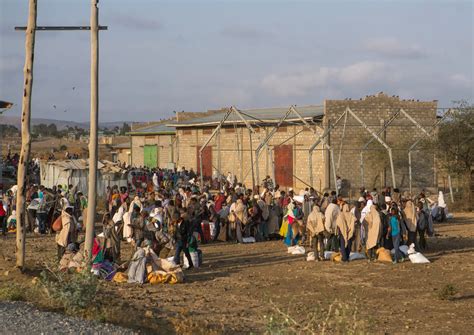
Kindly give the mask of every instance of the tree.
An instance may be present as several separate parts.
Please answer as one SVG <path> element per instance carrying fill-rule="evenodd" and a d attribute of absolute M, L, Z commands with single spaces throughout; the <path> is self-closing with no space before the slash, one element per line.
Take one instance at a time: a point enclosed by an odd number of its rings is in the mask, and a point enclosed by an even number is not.
<path fill-rule="evenodd" d="M 123 123 L 123 125 L 120 132 L 120 135 L 124 135 L 132 130 L 131 129 L 131 128 L 129 124 L 127 123 Z"/>
<path fill-rule="evenodd" d="M 472 170 L 474 166 L 474 105 L 469 104 L 466 100 L 453 102 L 458 106 L 449 118 L 440 124 L 437 138 L 434 143 L 437 152 L 438 162 L 445 171 L 450 175 L 457 176 L 463 181 L 465 193 L 465 197 L 468 201 L 468 205 L 472 207 L 472 189 L 473 177 Z"/>

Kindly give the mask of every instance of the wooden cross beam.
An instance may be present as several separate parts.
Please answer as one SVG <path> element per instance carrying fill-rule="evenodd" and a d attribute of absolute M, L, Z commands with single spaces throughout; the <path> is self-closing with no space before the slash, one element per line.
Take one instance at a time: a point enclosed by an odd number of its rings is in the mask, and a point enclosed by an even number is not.
<path fill-rule="evenodd" d="M 88 26 L 37 26 L 35 30 L 38 31 L 70 31 L 81 30 L 90 31 L 92 27 Z M 18 31 L 24 31 L 28 28 L 25 26 L 17 26 L 13 28 Z M 108 30 L 108 26 L 100 26 L 99 25 L 98 30 Z"/>

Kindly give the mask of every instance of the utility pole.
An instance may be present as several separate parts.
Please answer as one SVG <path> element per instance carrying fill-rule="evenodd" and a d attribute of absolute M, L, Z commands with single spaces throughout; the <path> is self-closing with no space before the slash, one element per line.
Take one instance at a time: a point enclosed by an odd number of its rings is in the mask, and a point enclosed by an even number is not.
<path fill-rule="evenodd" d="M 91 86 L 90 97 L 91 101 L 90 110 L 90 125 L 89 148 L 89 171 L 88 194 L 88 203 L 86 219 L 85 254 L 87 260 L 91 260 L 95 226 L 96 208 L 97 168 L 98 166 L 98 115 L 99 91 L 98 86 L 99 72 L 99 32 L 98 18 L 99 14 L 98 4 L 99 0 L 91 0 L 91 15 L 90 19 L 91 43 Z"/>
<path fill-rule="evenodd" d="M 28 21 L 26 29 L 25 48 L 24 85 L 22 101 L 21 136 L 22 140 L 19 164 L 18 164 L 16 204 L 17 218 L 16 247 L 16 266 L 22 270 L 25 266 L 26 225 L 25 218 L 26 179 L 28 164 L 30 159 L 31 143 L 30 129 L 31 109 L 31 102 L 33 82 L 33 66 L 35 38 L 37 15 L 37 0 L 29 0 L 29 10 Z"/>
<path fill-rule="evenodd" d="M 37 0 L 29 0 L 29 18 L 27 27 L 15 27 L 15 30 L 22 31 L 26 31 L 26 56 L 24 72 L 25 76 L 22 113 L 22 146 L 18 174 L 17 213 L 17 266 L 21 268 L 24 266 L 25 250 L 25 207 L 24 209 L 26 191 L 25 186 L 26 167 L 29 161 L 29 156 L 31 144 L 30 133 L 31 96 L 33 73 L 35 31 L 91 31 L 91 121 L 89 151 L 90 151 L 89 164 L 89 173 L 88 208 L 86 217 L 87 221 L 86 232 L 86 256 L 90 258 L 93 239 L 96 208 L 96 189 L 98 157 L 97 152 L 98 96 L 98 30 L 108 30 L 108 26 L 98 26 L 98 0 L 91 0 L 91 26 L 36 26 L 36 16 Z"/>

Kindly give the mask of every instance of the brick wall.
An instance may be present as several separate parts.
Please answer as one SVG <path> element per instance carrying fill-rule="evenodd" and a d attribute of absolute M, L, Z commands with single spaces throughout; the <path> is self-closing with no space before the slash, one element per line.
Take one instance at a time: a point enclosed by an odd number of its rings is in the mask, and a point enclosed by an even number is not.
<path fill-rule="evenodd" d="M 176 162 L 177 156 L 177 149 L 176 144 L 174 141 L 175 135 L 135 135 L 131 137 L 132 145 L 132 152 L 131 165 L 138 167 L 144 165 L 144 145 L 157 145 L 157 159 L 158 167 L 162 168 L 166 168 L 170 162 Z"/>
<path fill-rule="evenodd" d="M 303 131 L 295 137 L 290 138 L 303 129 L 303 126 L 287 126 L 276 132 L 268 144 L 269 149 L 264 148 L 261 152 L 258 163 L 258 176 L 261 182 L 268 174 L 273 178 L 272 158 L 274 160 L 273 147 L 284 143 L 293 145 L 293 172 L 298 178 L 293 178 L 293 186 L 299 189 L 307 186 L 310 182 L 308 158 L 308 149 L 314 141 L 316 136 L 308 130 Z M 247 187 L 252 187 L 250 139 L 247 128 L 240 127 L 236 128 L 222 128 L 220 136 L 220 160 L 221 172 L 226 175 L 229 171 L 236 175 L 239 181 L 243 180 Z M 178 166 L 183 166 L 197 170 L 199 162 L 197 158 L 197 147 L 202 145 L 211 135 L 203 128 L 194 128 L 185 130 L 177 130 L 179 158 L 177 162 Z M 314 170 L 313 179 L 315 188 L 324 187 L 325 173 L 325 155 L 320 145 L 313 155 L 313 166 Z M 272 128 L 262 127 L 252 137 L 253 158 L 255 162 L 255 152 L 260 142 Z M 219 165 L 218 138 L 214 137 L 208 145 L 212 148 L 212 158 L 213 172 L 216 172 Z M 320 127 L 314 127 L 318 134 L 322 131 Z M 256 165 L 253 176 L 257 177 Z M 274 168 L 279 169 L 279 165 Z"/>
<path fill-rule="evenodd" d="M 340 162 L 337 172 L 342 178 L 348 180 L 352 187 L 364 186 L 369 188 L 392 184 L 388 153 L 377 141 L 373 141 L 364 154 L 364 179 L 362 183 L 360 164 L 360 148 L 373 137 L 359 125 L 355 118 L 349 114 L 344 131 L 344 118 L 339 122 L 337 127 L 331 132 L 329 139 L 330 144 L 333 148 L 335 163 Z M 325 100 L 325 125 L 333 123 L 348 107 L 376 133 L 393 114 L 402 108 L 425 128 L 429 128 L 436 120 L 437 101 L 430 102 L 409 100 L 401 100 L 397 97 L 391 97 L 379 92 L 377 96 L 371 96 L 358 100 Z M 398 188 L 408 188 L 408 147 L 418 139 L 423 136 L 420 130 L 401 113 L 380 137 L 392 148 L 394 157 L 396 181 Z M 413 155 L 413 186 L 418 187 L 431 186 L 434 179 L 433 154 L 416 151 Z M 333 187 L 334 183 L 330 179 L 330 186 Z"/>

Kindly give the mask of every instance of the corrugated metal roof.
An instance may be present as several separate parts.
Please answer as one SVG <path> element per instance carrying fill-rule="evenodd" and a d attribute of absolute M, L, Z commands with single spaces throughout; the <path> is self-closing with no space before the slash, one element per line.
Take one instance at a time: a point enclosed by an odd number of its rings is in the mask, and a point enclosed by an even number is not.
<path fill-rule="evenodd" d="M 283 107 L 279 108 L 271 108 L 253 109 L 241 110 L 242 116 L 250 123 L 276 123 L 285 115 L 289 108 L 290 107 Z M 211 126 L 219 124 L 225 115 L 225 111 L 210 115 L 201 118 L 197 118 L 167 124 L 169 126 L 174 127 Z M 311 106 L 306 106 L 296 107 L 296 109 L 302 117 L 308 120 L 312 119 L 316 117 L 320 117 L 324 115 L 324 107 L 313 105 Z M 225 124 L 239 124 L 243 123 L 239 116 L 234 113 L 232 113 L 226 121 Z M 298 117 L 293 113 L 288 116 L 287 121 L 297 121 Z"/>
<path fill-rule="evenodd" d="M 140 129 L 129 132 L 128 134 L 133 136 L 134 135 L 158 134 L 174 134 L 175 132 L 175 128 L 171 127 L 166 124 L 157 124 L 159 125 L 154 125 L 149 127 L 145 127 Z"/>
<path fill-rule="evenodd" d="M 83 170 L 88 169 L 88 160 L 84 159 L 75 159 L 71 160 L 67 160 L 47 161 L 42 162 L 43 164 L 56 166 L 61 168 L 64 170 Z M 104 172 L 125 172 L 125 170 L 121 168 L 118 164 L 105 160 L 101 160 L 103 161 L 98 161 L 98 169 Z"/>

